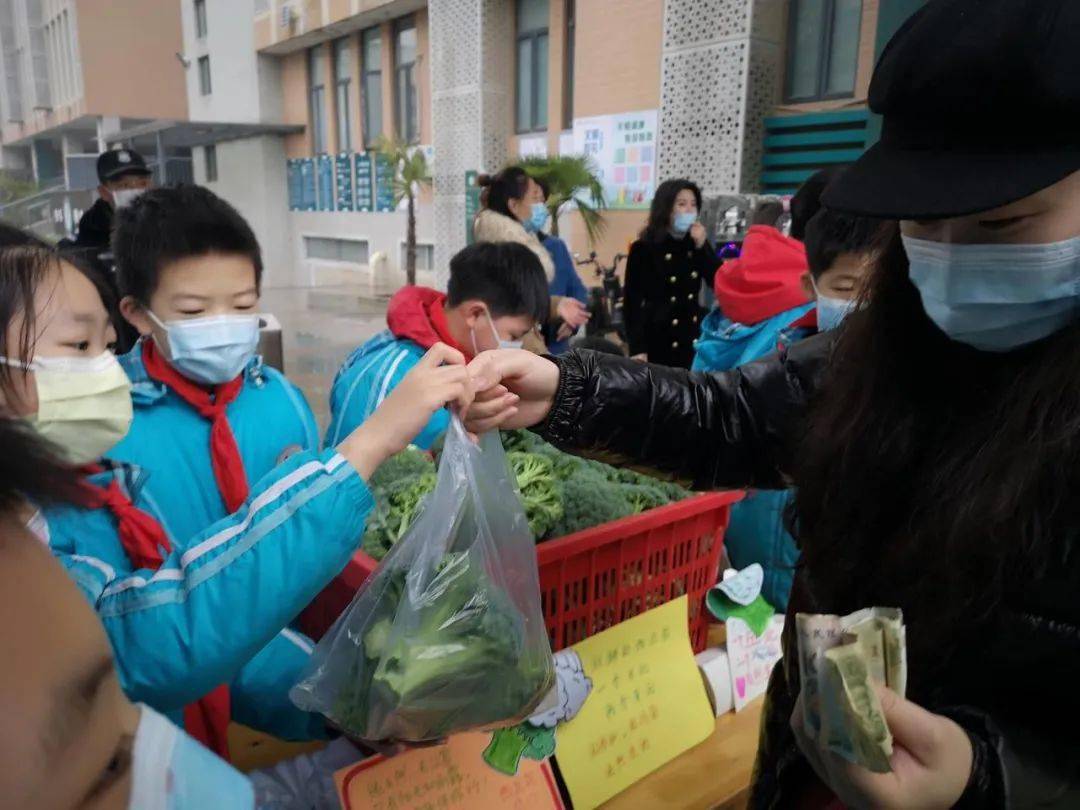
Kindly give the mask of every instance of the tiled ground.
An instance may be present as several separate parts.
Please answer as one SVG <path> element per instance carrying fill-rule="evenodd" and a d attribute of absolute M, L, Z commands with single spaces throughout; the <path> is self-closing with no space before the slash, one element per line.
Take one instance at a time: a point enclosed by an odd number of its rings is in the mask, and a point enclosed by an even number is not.
<path fill-rule="evenodd" d="M 279 289 L 265 289 L 261 303 L 262 310 L 275 316 L 281 322 L 285 372 L 289 378 L 303 390 L 317 417 L 321 430 L 325 431 L 329 418 L 328 396 L 333 377 L 348 354 L 368 338 L 385 328 L 386 297 L 362 299 L 354 288 Z"/>

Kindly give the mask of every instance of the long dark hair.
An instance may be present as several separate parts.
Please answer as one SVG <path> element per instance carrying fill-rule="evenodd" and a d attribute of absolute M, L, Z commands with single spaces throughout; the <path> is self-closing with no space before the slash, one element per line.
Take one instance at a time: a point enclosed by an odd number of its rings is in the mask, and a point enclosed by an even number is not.
<path fill-rule="evenodd" d="M 665 180 L 656 190 L 653 198 L 647 223 L 639 235 L 643 241 L 659 242 L 667 238 L 671 228 L 671 217 L 678 194 L 684 190 L 689 190 L 694 194 L 698 211 L 702 210 L 702 195 L 698 186 L 689 180 L 683 179 Z"/>
<path fill-rule="evenodd" d="M 83 503 L 86 495 L 79 486 L 79 472 L 61 460 L 60 451 L 36 433 L 27 421 L 7 416 L 0 416 L 0 446 L 4 450 L 0 455 L 0 516 L 17 509 L 27 500 L 41 506 L 52 503 Z"/>
<path fill-rule="evenodd" d="M 511 166 L 495 175 L 481 175 L 477 181 L 481 189 L 481 201 L 485 208 L 516 220 L 517 218 L 508 207 L 511 200 L 522 200 L 528 191 L 530 177 L 521 167 Z"/>
<path fill-rule="evenodd" d="M 819 610 L 843 613 L 872 604 L 901 606 L 907 615 L 909 651 L 923 677 L 945 662 L 963 627 L 978 627 L 1000 602 L 1009 577 L 1031 583 L 1065 561 L 1063 538 L 1080 524 L 1080 323 L 1034 345 L 1004 354 L 982 353 L 948 339 L 928 318 L 908 277 L 907 260 L 897 234 L 870 282 L 867 309 L 850 316 L 839 338 L 825 383 L 811 413 L 796 470 L 795 530 L 803 550 L 804 580 Z"/>

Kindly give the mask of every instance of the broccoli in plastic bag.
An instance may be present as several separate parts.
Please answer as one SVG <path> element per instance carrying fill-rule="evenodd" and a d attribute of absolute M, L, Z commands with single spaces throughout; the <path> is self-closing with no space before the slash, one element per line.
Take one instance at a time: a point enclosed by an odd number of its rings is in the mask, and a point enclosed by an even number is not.
<path fill-rule="evenodd" d="M 368 740 L 427 741 L 465 730 L 512 725 L 529 716 L 554 684 L 552 656 L 542 616 L 534 542 L 496 431 L 483 437 L 479 446 L 472 443 L 455 416 L 448 432 L 435 487 L 409 531 L 398 541 L 317 646 L 302 677 L 289 696 L 303 710 L 321 712 L 346 733 Z"/>

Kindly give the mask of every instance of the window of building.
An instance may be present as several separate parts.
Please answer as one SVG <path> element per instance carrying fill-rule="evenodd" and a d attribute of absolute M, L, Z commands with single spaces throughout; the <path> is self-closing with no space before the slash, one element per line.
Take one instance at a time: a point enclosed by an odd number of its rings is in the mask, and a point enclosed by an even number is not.
<path fill-rule="evenodd" d="M 854 93 L 862 12 L 862 0 L 792 0 L 788 38 L 786 100 L 792 102 L 810 101 L 833 98 L 851 97 Z"/>
<path fill-rule="evenodd" d="M 195 26 L 197 38 L 201 39 L 206 37 L 207 33 L 207 19 L 206 0 L 194 0 Z"/>
<path fill-rule="evenodd" d="M 310 49 L 308 53 L 309 58 L 308 71 L 310 112 L 312 143 L 312 149 L 315 154 L 322 154 L 326 152 L 326 120 L 325 97 L 325 46 L 319 45 Z"/>
<path fill-rule="evenodd" d="M 563 96 L 563 129 L 572 129 L 573 115 L 574 89 L 574 68 L 576 21 L 576 0 L 565 0 L 565 58 Z"/>
<path fill-rule="evenodd" d="M 547 129 L 549 10 L 549 0 L 516 0 L 516 128 L 518 132 L 541 131 Z"/>
<path fill-rule="evenodd" d="M 351 121 L 351 108 L 350 97 L 352 77 L 352 49 L 349 37 L 344 37 L 333 42 L 333 55 L 337 145 L 338 151 L 352 151 Z"/>
<path fill-rule="evenodd" d="M 419 139 L 419 125 L 416 77 L 417 33 L 414 19 L 410 17 L 401 19 L 395 22 L 395 48 L 394 52 L 395 68 L 395 94 L 396 128 L 398 137 L 407 143 L 417 143 Z"/>
<path fill-rule="evenodd" d="M 434 246 L 429 243 L 416 243 L 416 268 L 417 272 L 433 272 L 434 268 Z M 407 245 L 405 241 L 400 241 L 399 267 L 404 270 L 407 263 Z"/>
<path fill-rule="evenodd" d="M 198 63 L 200 90 L 201 95 L 205 96 L 211 94 L 212 90 L 210 66 L 210 60 L 209 56 L 203 56 L 198 58 Z"/>
<path fill-rule="evenodd" d="M 367 240 L 308 236 L 303 237 L 305 256 L 308 259 L 349 263 L 364 265 L 368 264 L 369 250 L 369 244 Z"/>
<path fill-rule="evenodd" d="M 205 173 L 207 183 L 218 181 L 218 169 L 216 149 L 216 145 L 212 144 L 204 147 Z"/>
<path fill-rule="evenodd" d="M 382 94 L 382 74 L 381 70 L 382 48 L 381 30 L 375 26 L 362 32 L 362 99 L 363 135 L 366 146 L 372 146 L 383 133 L 382 114 L 383 99 Z"/>

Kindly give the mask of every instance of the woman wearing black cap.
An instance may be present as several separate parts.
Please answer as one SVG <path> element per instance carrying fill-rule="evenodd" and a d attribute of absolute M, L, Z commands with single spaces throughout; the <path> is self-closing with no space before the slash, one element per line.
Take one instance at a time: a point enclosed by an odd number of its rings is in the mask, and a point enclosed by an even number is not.
<path fill-rule="evenodd" d="M 473 429 L 543 423 L 543 434 L 565 447 L 599 448 L 691 477 L 700 485 L 768 485 L 790 475 L 798 488 L 796 533 L 804 554 L 791 599 L 786 648 L 793 653 L 794 612 L 844 613 L 874 604 L 904 609 L 909 654 L 907 699 L 881 693 L 894 741 L 891 773 L 877 775 L 848 763 L 798 733 L 799 674 L 794 655 L 788 654 L 771 679 L 752 804 L 757 807 L 828 806 L 838 801 L 853 807 L 1080 807 L 1080 749 L 1073 726 L 1080 715 L 1080 218 L 1080 135 L 1063 123 L 1080 113 L 1080 4 L 1069 0 L 935 0 L 911 18 L 885 50 L 870 88 L 871 107 L 884 116 L 883 138 L 825 194 L 825 204 L 852 213 L 901 219 L 902 234 L 878 269 L 865 308 L 848 319 L 827 365 L 821 339 L 796 345 L 787 355 L 724 375 L 697 375 L 574 352 L 555 362 L 500 352 L 473 361 L 480 394 L 469 416 Z"/>

